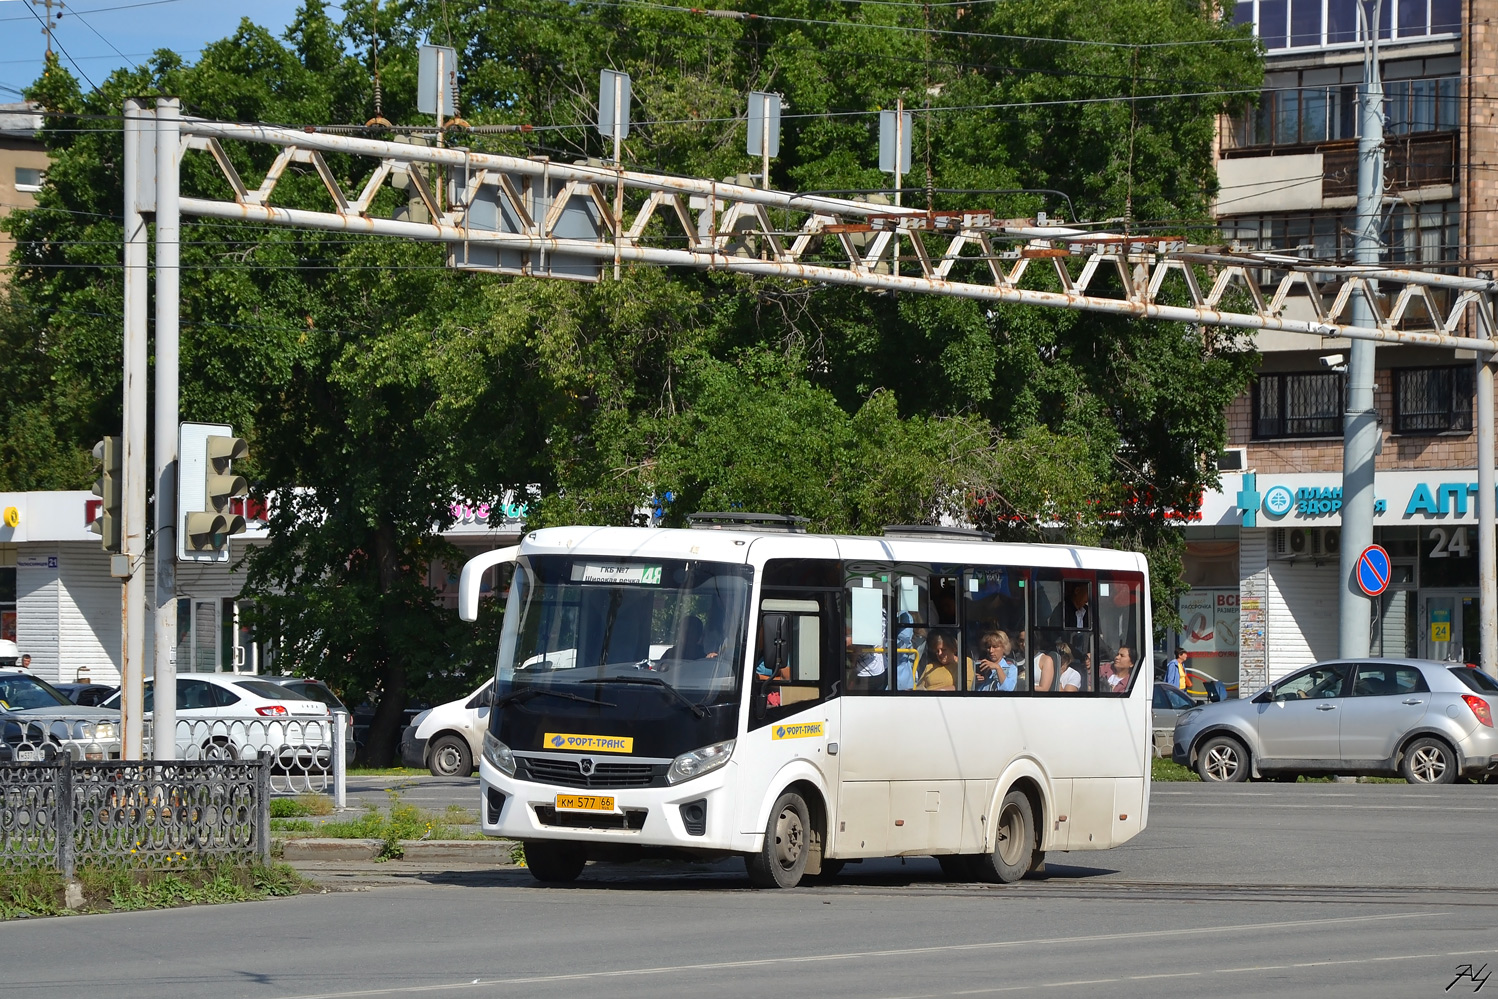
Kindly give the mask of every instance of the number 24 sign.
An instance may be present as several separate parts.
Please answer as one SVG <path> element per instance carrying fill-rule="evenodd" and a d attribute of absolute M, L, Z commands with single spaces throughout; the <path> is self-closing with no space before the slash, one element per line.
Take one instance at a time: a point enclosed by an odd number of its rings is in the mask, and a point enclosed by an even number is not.
<path fill-rule="evenodd" d="M 1470 557 L 1472 553 L 1468 538 L 1468 529 L 1465 525 L 1452 528 L 1436 527 L 1431 530 L 1428 537 L 1436 543 L 1428 554 L 1429 559 Z"/>

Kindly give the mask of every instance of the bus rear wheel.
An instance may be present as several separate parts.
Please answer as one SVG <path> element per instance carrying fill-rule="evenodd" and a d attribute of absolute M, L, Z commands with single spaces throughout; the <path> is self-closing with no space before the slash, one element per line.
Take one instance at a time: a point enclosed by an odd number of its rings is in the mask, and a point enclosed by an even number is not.
<path fill-rule="evenodd" d="M 752 885 L 757 888 L 794 888 L 801 880 L 807 863 L 809 837 L 811 829 L 808 808 L 799 794 L 787 791 L 778 798 L 771 810 L 761 851 L 745 856 L 746 869 Z"/>
<path fill-rule="evenodd" d="M 995 845 L 992 853 L 973 856 L 971 865 L 977 880 L 992 883 L 1015 883 L 1039 863 L 1033 809 L 1029 798 L 1023 791 L 1011 790 L 1004 798 L 999 809 Z"/>
<path fill-rule="evenodd" d="M 546 883 L 567 883 L 576 880 L 584 868 L 587 858 L 585 851 L 575 844 L 551 841 L 526 840 L 523 844 L 526 867 L 537 880 Z"/>

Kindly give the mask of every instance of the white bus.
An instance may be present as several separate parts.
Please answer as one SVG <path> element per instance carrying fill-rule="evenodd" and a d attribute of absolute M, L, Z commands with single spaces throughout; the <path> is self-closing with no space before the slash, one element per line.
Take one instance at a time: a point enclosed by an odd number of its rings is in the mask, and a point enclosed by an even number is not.
<path fill-rule="evenodd" d="M 802 534 L 790 519 L 753 515 L 702 515 L 693 529 L 569 527 L 532 531 L 519 546 L 479 556 L 465 566 L 460 586 L 460 615 L 476 617 L 481 577 L 499 562 L 515 563 L 499 648 L 494 703 L 480 763 L 483 832 L 523 840 L 528 869 L 542 882 L 570 882 L 591 858 L 741 855 L 756 887 L 788 887 L 861 858 L 933 855 L 950 878 L 1011 882 L 1041 868 L 1047 851 L 1101 850 L 1140 833 L 1147 819 L 1152 675 L 1147 569 L 1141 554 L 1088 548 L 993 543 L 974 533 L 935 528 L 890 528 L 882 538 Z"/>

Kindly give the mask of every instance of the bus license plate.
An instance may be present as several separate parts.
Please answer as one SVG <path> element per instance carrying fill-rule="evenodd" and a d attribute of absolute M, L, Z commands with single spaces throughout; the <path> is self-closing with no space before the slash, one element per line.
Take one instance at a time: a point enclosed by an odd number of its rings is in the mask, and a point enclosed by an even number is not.
<path fill-rule="evenodd" d="M 555 808 L 562 810 L 571 810 L 613 812 L 615 808 L 615 800 L 613 796 L 602 796 L 572 795 L 558 794 L 556 798 Z"/>

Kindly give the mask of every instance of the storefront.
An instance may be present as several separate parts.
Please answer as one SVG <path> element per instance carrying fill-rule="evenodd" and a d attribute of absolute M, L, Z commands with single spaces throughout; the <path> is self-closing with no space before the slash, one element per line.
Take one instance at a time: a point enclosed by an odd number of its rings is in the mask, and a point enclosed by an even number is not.
<path fill-rule="evenodd" d="M 1226 682 L 1238 678 L 1245 694 L 1307 663 L 1337 656 L 1340 599 L 1341 502 L 1340 475 L 1323 473 L 1260 475 L 1251 472 L 1223 475 L 1223 489 L 1205 497 L 1201 517 L 1188 526 L 1187 579 L 1191 588 L 1179 605 L 1185 627 L 1180 642 L 1202 659 L 1210 655 Z M 1374 541 L 1390 552 L 1394 575 L 1388 590 L 1374 602 L 1370 649 L 1372 655 L 1420 657 L 1462 662 L 1475 661 L 1478 648 L 1476 470 L 1379 471 L 1375 483 Z M 1223 567 L 1236 548 L 1236 583 L 1227 578 Z"/>

